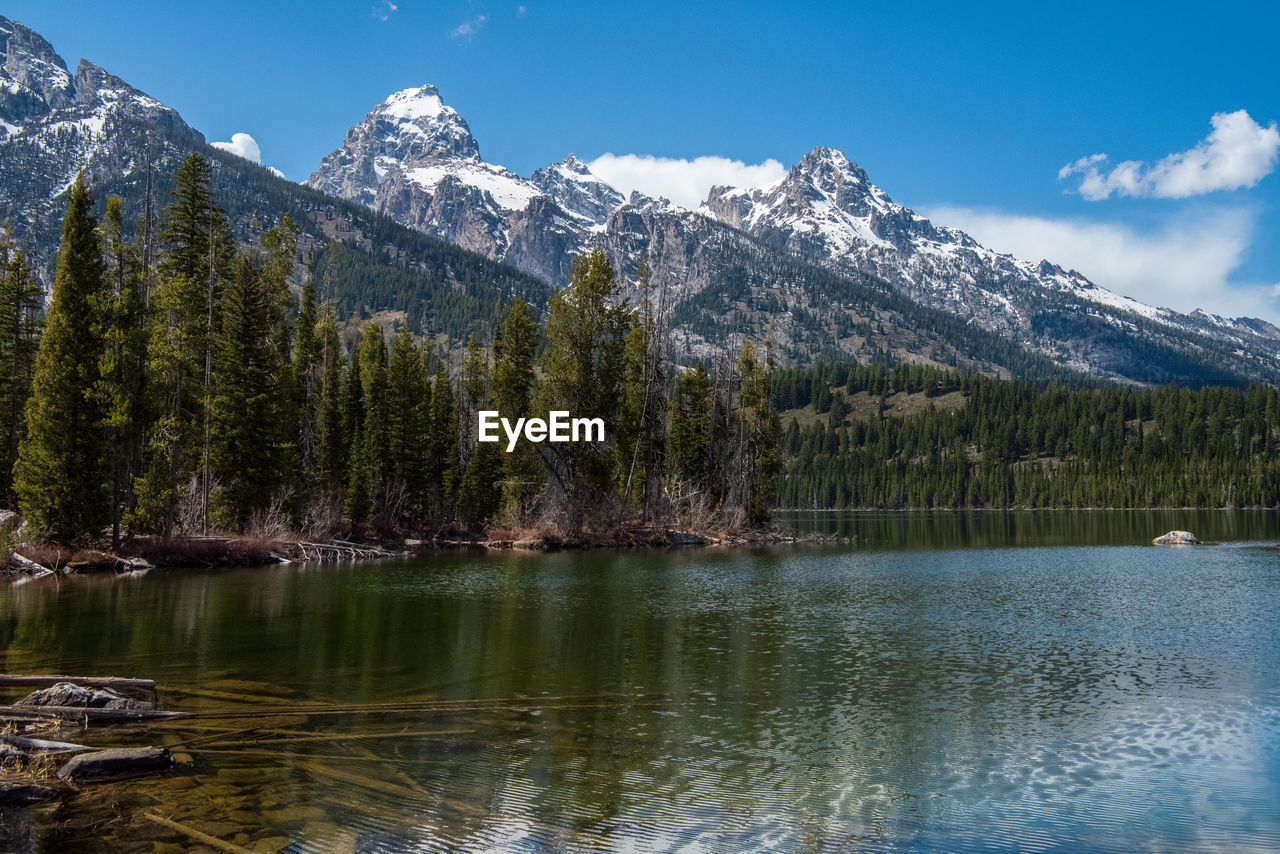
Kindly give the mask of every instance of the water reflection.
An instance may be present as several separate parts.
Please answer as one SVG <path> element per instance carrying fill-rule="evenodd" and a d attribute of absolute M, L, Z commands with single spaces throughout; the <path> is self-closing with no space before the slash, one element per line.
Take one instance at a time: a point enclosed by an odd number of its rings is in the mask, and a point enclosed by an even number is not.
<path fill-rule="evenodd" d="M 413 563 L 314 568 L 285 567 L 217 573 L 154 573 L 137 580 L 83 579 L 0 589 L 0 645 L 8 672 L 92 672 L 153 677 L 169 689 L 170 704 L 207 714 L 135 733 L 90 731 L 85 740 L 166 742 L 192 759 L 175 777 L 93 789 L 34 819 L 30 832 L 45 850 L 183 850 L 191 841 L 144 817 L 154 812 L 253 851 L 516 850 L 520 851 L 1133 850 L 1273 849 L 1280 846 L 1280 678 L 1278 674 L 1280 557 L 1272 550 L 1230 543 L 1200 550 L 1116 546 L 969 548 L 883 551 L 855 547 L 544 555 L 447 553 Z M 904 528 L 889 539 L 959 536 L 935 518 L 893 515 Z M 1280 538 L 1273 515 L 1191 529 L 1242 532 L 1249 539 Z M 1103 527 L 1076 540 L 1107 540 L 1130 525 L 1091 514 Z"/>

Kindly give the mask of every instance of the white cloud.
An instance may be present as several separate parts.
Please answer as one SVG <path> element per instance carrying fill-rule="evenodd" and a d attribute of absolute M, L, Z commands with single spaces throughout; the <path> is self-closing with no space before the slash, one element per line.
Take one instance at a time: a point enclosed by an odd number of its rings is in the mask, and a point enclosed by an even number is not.
<path fill-rule="evenodd" d="M 383 0 L 380 4 L 373 7 L 372 12 L 373 15 L 383 21 L 388 21 L 392 13 L 398 11 L 398 5 L 390 0 Z"/>
<path fill-rule="evenodd" d="M 478 14 L 463 23 L 450 32 L 450 37 L 456 39 L 469 39 L 474 36 L 488 19 L 487 14 Z"/>
<path fill-rule="evenodd" d="M 1254 236 L 1254 213 L 1236 208 L 1206 209 L 1174 216 L 1148 232 L 1121 223 L 1047 218 L 952 206 L 934 206 L 926 212 L 935 223 L 959 227 L 990 248 L 1032 261 L 1047 259 L 1066 268 L 1078 270 L 1096 284 L 1148 304 L 1188 312 L 1198 308 L 1217 314 L 1261 316 L 1274 322 L 1280 315 L 1279 292 L 1269 284 L 1250 284 L 1232 280 Z"/>
<path fill-rule="evenodd" d="M 261 154 L 259 145 L 253 137 L 247 133 L 240 132 L 233 134 L 230 142 L 212 142 L 212 146 L 226 151 L 257 164 L 261 164 Z"/>
<path fill-rule="evenodd" d="M 625 194 L 635 190 L 654 197 L 664 197 L 685 208 L 696 208 L 705 200 L 711 187 L 717 185 L 752 187 L 776 180 L 786 174 L 786 168 L 772 157 L 757 165 L 718 156 L 703 156 L 690 159 L 670 158 L 631 154 L 617 155 L 606 153 L 587 164 L 593 173 Z"/>
<path fill-rule="evenodd" d="M 1123 161 L 1106 172 L 1107 154 L 1094 154 L 1062 167 L 1058 174 L 1060 181 L 1076 174 L 1082 176 L 1076 191 L 1089 201 L 1105 199 L 1113 195 L 1180 199 L 1217 191 L 1252 187 L 1274 170 L 1280 151 L 1280 131 L 1274 121 L 1265 128 L 1254 121 L 1244 109 L 1229 113 L 1217 113 L 1211 118 L 1212 132 L 1189 151 L 1171 154 L 1150 166 L 1141 161 Z"/>
<path fill-rule="evenodd" d="M 267 170 L 276 176 L 283 179 L 286 178 L 285 174 L 280 170 L 276 168 L 271 166 L 266 166 Z"/>

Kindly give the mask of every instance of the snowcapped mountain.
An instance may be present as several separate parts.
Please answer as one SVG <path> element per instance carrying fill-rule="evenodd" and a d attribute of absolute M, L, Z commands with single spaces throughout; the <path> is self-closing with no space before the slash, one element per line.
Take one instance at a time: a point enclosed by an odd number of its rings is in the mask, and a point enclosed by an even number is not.
<path fill-rule="evenodd" d="M 660 286 L 677 332 L 690 354 L 715 352 L 731 335 L 770 327 L 789 355 L 800 358 L 828 350 L 866 358 L 884 353 L 996 371 L 1001 367 L 980 355 L 986 345 L 956 349 L 955 334 L 921 335 L 911 310 L 867 305 L 883 293 L 904 297 L 921 310 L 941 313 L 932 326 L 960 323 L 1081 371 L 1142 382 L 1220 369 L 1224 359 L 1234 372 L 1280 371 L 1280 331 L 1266 322 L 1160 310 L 1103 289 L 1079 274 L 1046 261 L 1030 262 L 992 251 L 959 230 L 936 225 L 895 202 L 840 151 L 818 146 L 777 181 L 755 188 L 714 187 L 702 207 L 693 212 L 637 193 L 625 199 L 574 157 L 538 170 L 528 178 L 484 161 L 465 121 L 430 85 L 394 93 L 349 131 L 342 147 L 325 158 L 308 185 L 370 206 L 411 227 L 508 263 L 558 286 L 567 280 L 572 256 L 603 247 L 632 284 L 643 255 Z M 806 263 L 861 289 L 859 301 L 840 301 L 798 283 L 816 279 Z M 1179 357 L 1151 363 L 1149 355 L 1169 348 Z"/>
<path fill-rule="evenodd" d="M 509 261 L 524 270 L 556 283 L 567 279 L 569 259 L 590 247 L 591 237 L 624 202 L 621 194 L 592 175 L 573 155 L 523 178 L 505 167 L 485 162 L 465 120 L 442 100 L 436 88 L 428 85 L 395 92 L 348 131 L 342 147 L 326 156 L 306 184 L 324 192 L 360 202 L 405 224 L 495 259 Z"/>
<path fill-rule="evenodd" d="M 142 164 L 148 151 L 158 158 L 170 147 L 204 143 L 204 137 L 184 123 L 178 113 L 89 61 L 81 60 L 73 76 L 45 38 L 23 25 L 0 16 L 0 208 L 17 212 L 12 224 L 19 233 L 34 227 L 42 213 L 57 218 L 59 212 L 45 210 L 49 203 L 68 188 L 77 172 L 83 170 L 91 182 L 117 180 Z"/>
<path fill-rule="evenodd" d="M 670 318 L 678 357 L 707 356 L 730 350 L 743 335 L 772 338 L 782 359 L 805 360 L 825 355 L 929 362 L 998 374 L 1047 377 L 1066 367 L 1133 382 L 1280 380 L 1280 329 L 1263 321 L 1156 309 L 1112 293 L 1048 261 L 1032 263 L 988 250 L 961 231 L 936 225 L 896 203 L 839 150 L 815 148 L 778 181 L 754 188 L 716 187 L 693 212 L 634 192 L 626 199 L 571 155 L 526 177 L 484 160 L 465 120 L 429 85 L 397 92 L 369 112 L 302 187 L 277 179 L 259 167 L 209 147 L 177 112 L 86 60 L 73 73 L 38 33 L 0 16 L 0 216 L 48 262 L 57 243 L 58 198 L 81 169 L 100 200 L 119 192 L 133 211 L 140 211 L 149 161 L 160 205 L 177 164 L 193 150 L 213 159 L 215 188 L 241 240 L 253 241 L 265 221 L 289 211 L 305 225 L 303 247 L 323 268 L 331 238 L 347 248 L 333 254 L 334 293 L 349 311 L 409 310 L 430 326 L 435 295 L 379 287 L 414 276 L 466 294 L 524 293 L 541 306 L 545 286 L 566 283 L 574 256 L 602 247 L 633 286 L 643 257 L 652 273 L 653 297 Z M 405 231 L 390 230 L 363 212 L 371 208 L 414 230 L 508 264 L 542 282 Z"/>

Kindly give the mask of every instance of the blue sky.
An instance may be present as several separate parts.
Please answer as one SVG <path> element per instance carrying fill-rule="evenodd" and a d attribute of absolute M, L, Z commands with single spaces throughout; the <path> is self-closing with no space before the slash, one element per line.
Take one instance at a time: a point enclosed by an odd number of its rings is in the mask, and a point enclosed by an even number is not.
<path fill-rule="evenodd" d="M 1103 285 L 1158 305 L 1262 316 L 1280 324 L 1280 187 L 1272 129 L 1280 114 L 1275 38 L 1280 16 L 1276 4 L 984 4 L 977 10 L 953 3 L 577 3 L 388 1 L 220 3 L 6 2 L 0 12 L 42 32 L 71 65 L 85 56 L 174 107 L 212 141 L 251 133 L 266 163 L 302 180 L 372 106 L 394 90 L 429 82 L 467 119 L 486 159 L 526 174 L 571 152 L 590 162 L 608 153 L 688 160 L 708 156 L 765 167 L 745 174 L 757 177 L 793 163 L 819 143 L 843 150 L 898 201 L 968 231 L 993 248 L 1073 266 Z M 645 171 L 641 160 L 639 181 L 699 180 L 739 168 L 716 160 Z M 1108 157 L 1060 178 L 1062 167 L 1104 152 Z"/>

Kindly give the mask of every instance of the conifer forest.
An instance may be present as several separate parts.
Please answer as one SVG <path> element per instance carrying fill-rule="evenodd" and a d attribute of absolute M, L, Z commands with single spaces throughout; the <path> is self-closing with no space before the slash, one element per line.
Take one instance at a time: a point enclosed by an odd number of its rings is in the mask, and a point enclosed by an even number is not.
<path fill-rule="evenodd" d="M 257 246 L 238 245 L 210 187 L 209 164 L 195 153 L 178 170 L 170 199 L 131 212 L 114 196 L 97 219 L 89 192 L 78 179 L 68 196 L 55 277 L 47 303 L 21 247 L 5 241 L 0 296 L 0 404 L 4 434 L 0 488 L 40 538 L 68 544 L 223 533 L 432 538 L 525 528 L 570 532 L 651 523 L 698 529 L 766 527 L 776 508 L 1238 507 L 1280 505 L 1280 393 L 1272 386 L 1179 388 L 1122 386 L 1065 374 L 1041 381 L 1009 381 L 917 364 L 823 362 L 807 367 L 778 367 L 768 342 L 743 341 L 731 357 L 674 365 L 664 319 L 644 288 L 633 303 L 604 253 L 578 257 L 567 287 L 553 294 L 544 313 L 517 295 L 467 314 L 484 320 L 466 342 L 424 326 L 421 314 L 371 317 L 320 293 L 289 216 L 264 231 Z M 513 420 L 561 410 L 605 420 L 606 442 L 569 444 L 478 442 L 477 415 L 492 409 Z M 328 264 L 346 258 L 336 243 Z"/>

